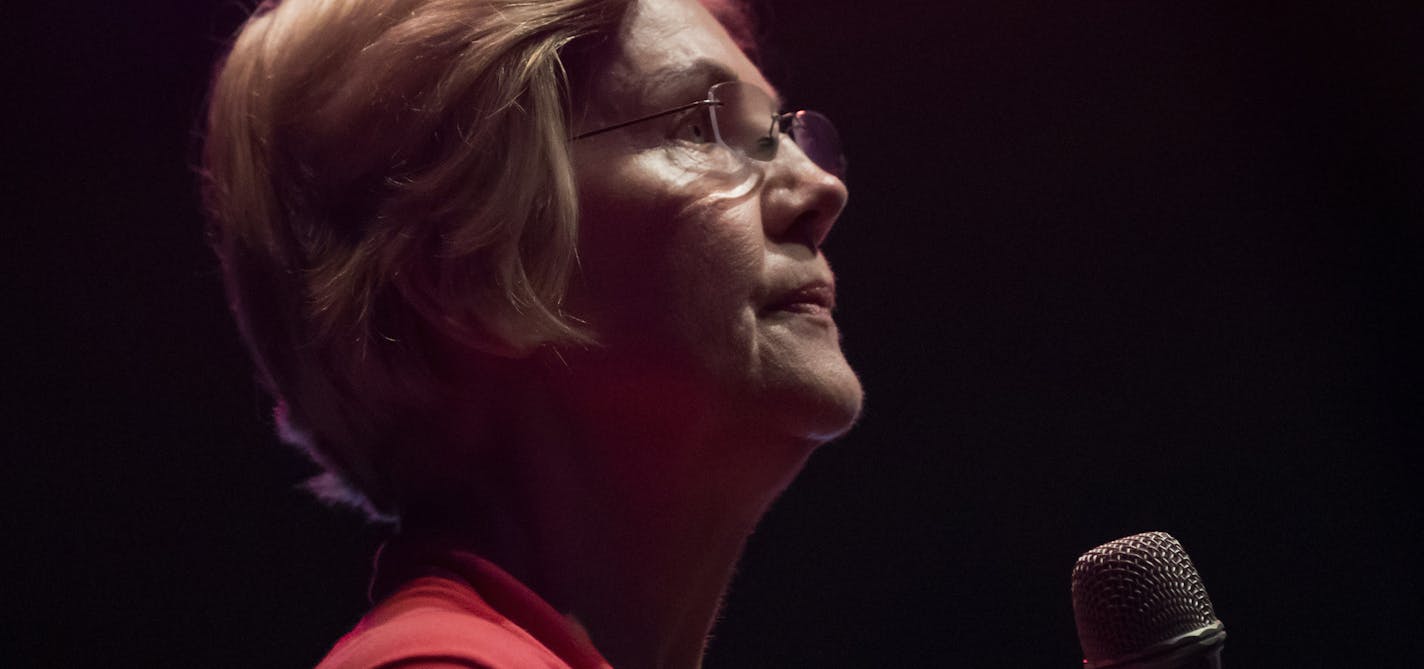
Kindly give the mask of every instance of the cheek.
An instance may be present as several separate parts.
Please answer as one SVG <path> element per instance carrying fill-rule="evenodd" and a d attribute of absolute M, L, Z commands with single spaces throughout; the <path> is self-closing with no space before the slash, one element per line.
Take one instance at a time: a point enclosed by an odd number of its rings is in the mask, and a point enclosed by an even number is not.
<path fill-rule="evenodd" d="M 756 224 L 759 209 L 755 202 L 734 202 L 714 197 L 690 203 L 672 223 L 675 232 L 667 239 L 672 243 L 657 250 L 649 272 L 642 277 L 644 289 L 650 292 L 654 308 L 640 315 L 646 338 L 638 348 L 668 362 L 666 370 L 700 379 L 709 388 L 739 388 L 756 367 L 759 347 L 756 306 L 765 258 L 765 243 Z"/>
<path fill-rule="evenodd" d="M 662 160 L 655 154 L 632 157 L 625 164 L 588 172 L 581 181 L 580 275 L 569 304 L 605 336 L 661 337 L 665 344 L 679 346 L 731 338 L 754 322 L 753 302 L 758 290 L 766 250 L 755 183 L 746 178 L 716 179 L 695 175 Z"/>
<path fill-rule="evenodd" d="M 766 259 L 766 242 L 761 230 L 759 202 L 752 199 L 737 200 L 713 196 L 690 203 L 674 221 L 675 237 L 666 249 L 667 257 L 677 265 L 667 269 L 682 282 L 686 293 L 703 293 L 709 297 L 720 295 L 747 305 L 756 295 L 756 290 Z"/>
<path fill-rule="evenodd" d="M 636 311 L 624 322 L 673 346 L 697 353 L 713 349 L 715 355 L 726 356 L 729 348 L 743 348 L 755 323 L 755 304 L 765 257 L 765 244 L 757 228 L 748 223 L 758 212 L 755 204 L 736 204 L 710 199 L 691 203 L 676 216 L 660 222 L 667 228 L 650 236 L 635 257 L 627 256 L 617 291 L 626 305 Z"/>

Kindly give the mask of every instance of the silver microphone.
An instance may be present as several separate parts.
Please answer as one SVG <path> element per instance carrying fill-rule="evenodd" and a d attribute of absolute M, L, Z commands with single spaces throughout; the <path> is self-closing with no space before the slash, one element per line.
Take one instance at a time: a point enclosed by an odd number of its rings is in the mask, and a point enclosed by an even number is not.
<path fill-rule="evenodd" d="M 1226 635 L 1223 624 L 1217 617 L 1197 570 L 1177 540 L 1165 532 L 1149 532 L 1114 540 L 1080 555 L 1072 572 L 1072 597 L 1075 620 L 1086 669 L 1221 669 L 1221 652 Z"/>

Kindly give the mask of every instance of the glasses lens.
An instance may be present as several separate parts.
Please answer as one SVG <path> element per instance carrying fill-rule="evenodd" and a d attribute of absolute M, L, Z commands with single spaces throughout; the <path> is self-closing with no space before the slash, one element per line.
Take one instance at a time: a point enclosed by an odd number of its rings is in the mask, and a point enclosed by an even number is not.
<path fill-rule="evenodd" d="M 801 111 L 785 116 L 779 114 L 775 101 L 759 87 L 743 82 L 726 82 L 712 87 L 711 96 L 718 104 L 711 106 L 710 111 L 718 138 L 726 145 L 742 152 L 748 157 L 757 160 L 767 161 L 775 159 L 780 133 L 784 130 L 808 157 L 822 169 L 840 178 L 845 179 L 846 165 L 838 133 L 828 118 L 815 111 Z"/>
<path fill-rule="evenodd" d="M 792 139 L 803 152 L 822 169 L 843 180 L 845 179 L 847 166 L 838 132 L 828 118 L 819 112 L 802 110 L 796 113 L 788 131 Z"/>
<path fill-rule="evenodd" d="M 753 159 L 766 161 L 775 158 L 778 138 L 774 128 L 777 109 L 771 97 L 756 86 L 742 82 L 727 82 L 716 86 L 711 91 L 718 104 L 711 107 L 712 116 L 720 140 L 728 146 L 741 151 Z"/>

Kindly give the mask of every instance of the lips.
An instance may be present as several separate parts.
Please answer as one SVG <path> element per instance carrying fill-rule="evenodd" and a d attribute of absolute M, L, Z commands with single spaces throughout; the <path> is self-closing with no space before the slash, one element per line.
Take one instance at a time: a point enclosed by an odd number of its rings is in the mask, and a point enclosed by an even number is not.
<path fill-rule="evenodd" d="M 831 284 L 819 281 L 806 284 L 800 287 L 782 294 L 767 305 L 766 311 L 771 312 L 777 311 L 812 314 L 827 314 L 835 307 L 835 289 Z"/>

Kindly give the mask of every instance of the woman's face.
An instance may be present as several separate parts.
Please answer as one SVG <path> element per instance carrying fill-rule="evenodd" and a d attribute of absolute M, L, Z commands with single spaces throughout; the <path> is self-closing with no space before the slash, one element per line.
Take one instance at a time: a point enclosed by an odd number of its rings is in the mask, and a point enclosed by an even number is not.
<path fill-rule="evenodd" d="M 680 410 L 685 403 L 723 408 L 740 424 L 801 440 L 822 441 L 849 429 L 860 409 L 863 390 L 841 351 L 832 312 L 834 278 L 819 246 L 847 201 L 844 183 L 817 167 L 785 136 L 773 160 L 753 162 L 707 139 L 706 112 L 699 108 L 575 141 L 573 153 L 581 207 L 579 269 L 567 306 L 572 314 L 587 321 L 602 346 L 587 355 L 607 379 L 641 405 L 641 411 Z M 589 105 L 574 131 L 585 132 L 703 99 L 712 84 L 736 79 L 774 91 L 713 16 L 695 0 L 643 0 L 636 5 L 609 63 L 589 82 Z"/>

